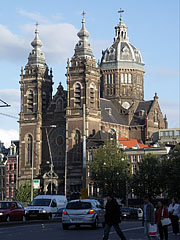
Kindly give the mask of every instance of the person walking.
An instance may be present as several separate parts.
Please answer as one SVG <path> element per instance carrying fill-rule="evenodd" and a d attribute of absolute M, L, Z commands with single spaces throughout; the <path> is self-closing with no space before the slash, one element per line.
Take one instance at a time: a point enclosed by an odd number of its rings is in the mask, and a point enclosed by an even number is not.
<path fill-rule="evenodd" d="M 148 196 L 144 196 L 144 202 L 143 213 L 142 224 L 144 227 L 144 233 L 146 237 L 146 239 L 159 239 L 155 236 L 156 237 L 152 236 L 154 237 L 149 236 L 149 232 L 150 224 L 154 225 L 155 221 L 155 213 L 153 204 L 151 203 Z"/>
<path fill-rule="evenodd" d="M 173 199 L 172 197 L 172 203 L 170 204 L 168 209 L 170 218 L 172 222 L 172 226 L 173 232 L 175 235 L 179 235 L 179 219 L 178 214 L 179 216 L 179 203 L 178 199 L 174 197 Z"/>
<path fill-rule="evenodd" d="M 160 240 L 164 240 L 162 239 L 168 240 L 168 225 L 166 225 L 162 226 L 161 220 L 165 218 L 168 218 L 169 214 L 168 213 L 168 208 L 164 206 L 163 205 L 162 201 L 158 201 L 157 206 L 157 208 L 155 214 L 155 223 L 157 224 L 160 236 Z"/>
<path fill-rule="evenodd" d="M 120 208 L 116 200 L 111 193 L 108 193 L 107 198 L 107 202 L 105 208 L 106 212 L 105 213 L 105 224 L 103 240 L 108 240 L 110 230 L 112 226 L 113 226 L 119 237 L 123 240 L 127 240 L 125 236 L 121 230 L 119 226 L 119 224 L 121 221 L 121 215 Z"/>

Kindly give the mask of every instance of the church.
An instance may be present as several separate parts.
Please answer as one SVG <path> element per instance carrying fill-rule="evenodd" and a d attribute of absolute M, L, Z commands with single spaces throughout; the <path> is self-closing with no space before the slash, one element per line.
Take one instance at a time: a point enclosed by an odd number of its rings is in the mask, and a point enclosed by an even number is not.
<path fill-rule="evenodd" d="M 78 34 L 79 40 L 75 46 L 74 54 L 71 58 L 67 60 L 66 74 L 67 84 L 67 91 L 60 83 L 54 96 L 52 95 L 53 89 L 53 76 L 52 69 L 48 67 L 44 54 L 41 49 L 42 43 L 39 37 L 38 25 L 36 26 L 35 33 L 35 37 L 31 44 L 33 49 L 29 54 L 28 61 L 24 68 L 21 68 L 20 90 L 21 92 L 21 104 L 19 124 L 20 128 L 19 161 L 19 169 L 18 184 L 19 186 L 32 179 L 40 179 L 41 188 L 40 191 L 43 194 L 65 194 L 68 196 L 81 192 L 82 188 L 88 188 L 88 181 L 83 182 L 83 179 L 89 179 L 88 171 L 83 170 L 88 167 L 88 163 L 91 159 L 86 150 L 86 144 L 88 139 L 102 132 L 107 132 L 117 139 L 121 137 L 137 139 L 143 142 L 151 141 L 153 133 L 159 129 L 163 129 L 168 127 L 167 119 L 162 113 L 158 101 L 158 97 L 156 92 L 152 100 L 144 100 L 144 63 L 140 51 L 130 43 L 126 26 L 122 17 L 122 11 L 120 11 L 120 17 L 119 22 L 115 28 L 115 36 L 112 45 L 102 52 L 101 62 L 96 62 L 91 46 L 88 39 L 89 35 L 85 25 L 85 13 L 83 13 L 82 26 Z"/>

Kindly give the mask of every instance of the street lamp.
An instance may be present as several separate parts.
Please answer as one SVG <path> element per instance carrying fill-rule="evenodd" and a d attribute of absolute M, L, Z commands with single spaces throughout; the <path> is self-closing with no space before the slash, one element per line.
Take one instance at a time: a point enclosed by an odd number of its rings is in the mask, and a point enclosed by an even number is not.
<path fill-rule="evenodd" d="M 54 166 L 53 165 L 52 154 L 50 145 L 49 138 L 47 130 L 48 127 L 51 128 L 55 128 L 58 126 L 54 125 L 50 125 L 50 126 L 44 126 L 41 128 L 45 128 L 46 135 L 47 139 L 48 146 L 50 157 L 50 167 L 51 181 L 51 190 L 50 188 L 51 192 L 51 196 L 52 194 L 52 184 L 53 180 L 52 182 L 53 178 L 53 168 Z"/>
<path fill-rule="evenodd" d="M 130 165 L 129 163 L 126 163 L 125 167 L 125 171 L 126 183 L 126 189 L 125 200 L 125 204 L 127 208 L 128 206 L 128 190 L 129 192 L 128 183 L 128 169 Z M 123 161 L 126 159 L 122 158 L 121 160 Z"/>

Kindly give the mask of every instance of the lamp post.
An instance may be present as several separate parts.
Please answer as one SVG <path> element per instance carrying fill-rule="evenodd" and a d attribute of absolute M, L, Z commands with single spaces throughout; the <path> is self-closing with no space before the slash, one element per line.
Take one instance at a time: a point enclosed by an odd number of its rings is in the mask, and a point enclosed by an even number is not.
<path fill-rule="evenodd" d="M 31 162 L 32 160 L 31 167 L 31 202 L 33 199 L 33 189 L 34 181 L 33 183 L 34 173 L 34 141 L 35 143 L 34 137 L 35 139 L 34 132 L 35 132 L 33 129 L 33 134 L 32 149 L 32 155 Z"/>
<path fill-rule="evenodd" d="M 58 126 L 54 125 L 49 125 L 51 126 L 43 126 L 43 128 L 45 128 L 46 135 L 47 139 L 48 146 L 50 157 L 50 167 L 51 181 L 51 189 L 50 187 L 51 194 L 52 196 L 52 184 L 53 180 L 52 182 L 53 178 L 53 165 L 52 154 L 50 145 L 49 138 L 47 130 L 48 127 L 52 128 L 56 128 Z"/>
<path fill-rule="evenodd" d="M 126 189 L 125 194 L 125 204 L 127 208 L 128 206 L 128 190 L 129 192 L 128 183 L 128 169 L 130 165 L 129 163 L 126 163 L 125 168 L 125 176 L 126 180 L 125 178 L 126 181 L 125 186 L 126 184 L 125 189 Z M 123 158 L 120 160 L 124 161 L 126 159 Z"/>

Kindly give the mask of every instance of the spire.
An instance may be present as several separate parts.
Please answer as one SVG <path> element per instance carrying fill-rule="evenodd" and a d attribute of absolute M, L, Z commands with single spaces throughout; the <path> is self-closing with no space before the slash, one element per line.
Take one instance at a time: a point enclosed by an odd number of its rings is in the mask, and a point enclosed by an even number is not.
<path fill-rule="evenodd" d="M 78 43 L 76 44 L 75 49 L 75 53 L 73 57 L 73 58 L 78 57 L 93 57 L 93 55 L 91 47 L 89 41 L 88 43 L 88 39 L 89 35 L 90 35 L 85 26 L 85 14 L 86 14 L 83 10 L 82 17 L 83 15 L 82 22 L 82 26 L 81 30 L 77 34 L 80 39 Z"/>
<path fill-rule="evenodd" d="M 41 48 L 43 44 L 42 43 L 40 39 L 39 38 L 38 23 L 36 23 L 35 36 L 35 37 L 31 44 L 33 48 L 29 55 L 28 59 L 28 63 L 27 65 L 35 66 L 39 66 L 43 67 L 46 66 L 45 60 L 45 56 L 43 52 L 42 52 L 40 48 Z"/>
<path fill-rule="evenodd" d="M 119 17 L 120 22 L 119 23 L 115 28 L 116 32 L 116 37 L 115 35 L 114 41 L 119 41 L 123 42 L 124 41 L 128 42 L 129 40 L 129 38 L 127 36 L 127 29 L 128 29 L 126 25 L 123 22 L 123 18 L 122 13 L 125 11 L 121 9 L 123 8 L 120 8 L 120 11 L 117 12 L 120 13 L 120 19 Z"/>

